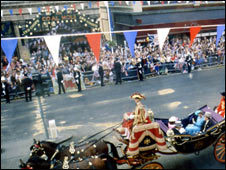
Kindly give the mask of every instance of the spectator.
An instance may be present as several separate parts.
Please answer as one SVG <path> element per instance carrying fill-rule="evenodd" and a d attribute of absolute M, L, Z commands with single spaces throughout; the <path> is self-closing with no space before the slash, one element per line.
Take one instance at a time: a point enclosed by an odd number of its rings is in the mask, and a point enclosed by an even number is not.
<path fill-rule="evenodd" d="M 22 82 L 23 86 L 24 86 L 25 96 L 26 102 L 28 102 L 28 93 L 29 95 L 29 101 L 32 101 L 32 90 L 33 80 L 32 82 L 31 78 L 28 77 L 27 74 L 24 74 L 24 78 Z"/>
<path fill-rule="evenodd" d="M 116 60 L 114 64 L 114 68 L 116 79 L 116 84 L 115 82 L 116 86 L 119 82 L 121 85 L 122 81 L 121 76 L 122 73 L 121 72 L 122 68 L 121 63 L 120 63 L 118 58 L 116 58 Z"/>

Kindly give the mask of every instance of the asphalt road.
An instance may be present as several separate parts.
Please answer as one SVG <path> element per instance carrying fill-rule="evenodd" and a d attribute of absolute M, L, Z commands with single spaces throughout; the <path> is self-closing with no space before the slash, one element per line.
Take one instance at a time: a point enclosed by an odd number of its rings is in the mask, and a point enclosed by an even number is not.
<path fill-rule="evenodd" d="M 220 100 L 220 92 L 225 91 L 225 67 L 215 68 L 199 71 L 194 71 L 191 75 L 185 74 L 177 74 L 147 79 L 142 82 L 137 81 L 122 83 L 122 85 L 107 85 L 103 87 L 97 87 L 85 90 L 80 93 L 76 92 L 69 92 L 65 94 L 55 95 L 41 99 L 44 112 L 44 117 L 47 124 L 49 120 L 55 119 L 58 132 L 58 139 L 62 139 L 70 135 L 74 136 L 73 140 L 78 141 L 81 139 L 120 122 L 124 112 L 132 111 L 135 106 L 134 101 L 128 97 L 136 91 L 144 94 L 147 98 L 143 102 L 147 107 L 152 109 L 156 117 L 163 118 L 168 118 L 173 115 L 182 118 L 206 104 L 212 108 L 218 104 Z M 29 148 L 33 142 L 33 138 L 40 140 L 46 139 L 45 131 L 43 127 L 43 123 L 40 115 L 38 101 L 36 96 L 31 103 L 27 103 L 23 100 L 12 101 L 11 104 L 2 103 L 1 112 L 1 147 L 3 151 L 1 154 L 1 169 L 14 169 L 18 168 L 20 158 L 26 161 L 29 155 Z M 216 162 L 213 155 L 213 147 L 212 146 L 200 152 L 199 156 L 192 154 L 163 155 L 156 161 L 162 164 L 165 168 L 170 169 L 224 169 L 226 165 Z M 117 140 L 114 138 L 114 134 L 110 134 L 106 139 L 117 144 Z M 127 168 L 125 165 L 119 168 Z"/>

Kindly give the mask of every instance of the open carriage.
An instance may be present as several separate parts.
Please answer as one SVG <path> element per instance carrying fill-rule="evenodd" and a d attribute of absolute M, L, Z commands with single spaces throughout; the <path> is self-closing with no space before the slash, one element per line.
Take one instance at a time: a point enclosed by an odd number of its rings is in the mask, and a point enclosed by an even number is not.
<path fill-rule="evenodd" d="M 155 117 L 154 122 L 157 122 L 164 135 L 164 138 L 166 142 L 167 148 L 168 149 L 162 150 L 157 147 L 153 147 L 156 145 L 156 140 L 153 140 L 151 136 L 147 134 L 146 136 L 142 136 L 136 141 L 139 141 L 139 148 L 138 146 L 139 153 L 134 156 L 128 156 L 128 150 L 131 141 L 125 139 L 121 136 L 118 140 L 122 142 L 127 145 L 123 151 L 124 157 L 117 159 L 117 164 L 123 164 L 125 163 L 137 168 L 146 169 L 163 169 L 163 166 L 159 163 L 152 161 L 158 159 L 159 156 L 155 153 L 168 154 L 180 154 L 195 153 L 195 154 L 211 145 L 215 146 L 214 147 L 214 156 L 216 160 L 222 163 L 225 163 L 225 119 L 218 114 L 213 111 L 206 105 L 198 109 L 204 112 L 210 112 L 212 116 L 212 120 L 215 124 L 204 132 L 200 133 L 193 136 L 184 134 L 178 135 L 174 135 L 169 137 L 167 136 L 168 124 L 168 119 L 156 118 Z M 186 118 L 180 120 L 185 128 L 189 124 L 191 120 L 195 113 L 190 113 Z M 147 127 L 141 128 L 139 129 L 141 130 L 136 133 L 144 133 L 149 130 L 151 130 L 147 128 L 152 126 L 142 125 Z"/>

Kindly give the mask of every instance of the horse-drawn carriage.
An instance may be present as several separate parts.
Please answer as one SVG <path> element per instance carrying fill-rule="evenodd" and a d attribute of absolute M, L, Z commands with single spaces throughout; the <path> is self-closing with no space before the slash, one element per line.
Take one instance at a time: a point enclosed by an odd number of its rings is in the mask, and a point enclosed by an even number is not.
<path fill-rule="evenodd" d="M 46 168 L 83 169 L 116 169 L 118 165 L 127 164 L 135 168 L 144 169 L 163 169 L 163 167 L 160 163 L 152 162 L 160 157 L 155 153 L 159 153 L 167 155 L 174 154 L 180 154 L 195 153 L 195 154 L 211 145 L 214 145 L 214 156 L 216 160 L 222 163 L 225 163 L 225 119 L 213 111 L 206 105 L 198 109 L 204 112 L 210 112 L 212 116 L 211 118 L 214 123 L 214 125 L 205 131 L 192 136 L 190 135 L 179 135 L 167 136 L 168 124 L 168 119 L 155 118 L 153 123 L 146 125 L 142 125 L 135 130 L 134 134 L 131 134 L 135 142 L 131 144 L 131 139 L 129 140 L 118 134 L 118 140 L 125 144 L 125 148 L 121 148 L 122 156 L 120 156 L 116 146 L 111 142 L 100 140 L 96 140 L 85 143 L 81 145 L 74 145 L 73 143 L 69 146 L 65 147 L 49 142 L 50 143 L 44 141 L 40 143 L 36 142 L 31 148 L 31 155 L 32 155 L 25 165 L 21 160 L 21 168 Z M 190 113 L 187 118 L 181 119 L 181 121 L 184 127 L 188 125 L 195 113 Z M 159 136 L 153 136 L 153 131 L 159 130 Z M 40 163 L 40 159 L 42 159 L 45 154 L 46 160 Z M 129 149 L 135 154 L 133 155 L 128 154 Z M 114 131 L 116 129 L 112 129 L 107 135 Z M 111 149 L 111 154 L 109 151 L 109 145 Z M 36 156 L 36 159 L 30 159 Z M 40 167 L 36 167 L 38 163 Z"/>

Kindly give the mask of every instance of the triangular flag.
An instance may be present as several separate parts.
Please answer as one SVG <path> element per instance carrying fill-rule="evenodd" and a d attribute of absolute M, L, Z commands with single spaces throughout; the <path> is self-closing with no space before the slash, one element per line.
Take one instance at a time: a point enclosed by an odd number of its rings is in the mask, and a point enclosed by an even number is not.
<path fill-rule="evenodd" d="M 161 1 L 161 4 L 164 4 L 164 1 Z"/>
<path fill-rule="evenodd" d="M 129 5 L 129 1 L 125 1 L 127 5 Z"/>
<path fill-rule="evenodd" d="M 16 39 L 12 39 L 8 40 L 1 40 L 1 45 L 2 49 L 4 52 L 9 63 L 11 63 L 11 60 L 15 50 L 16 49 L 18 40 Z"/>
<path fill-rule="evenodd" d="M 39 7 L 37 9 L 39 14 L 40 12 L 41 14 L 41 8 Z"/>
<path fill-rule="evenodd" d="M 55 6 L 56 11 L 58 12 L 59 10 L 59 6 Z"/>
<path fill-rule="evenodd" d="M 147 1 L 147 2 L 150 7 L 150 1 Z"/>
<path fill-rule="evenodd" d="M 91 8 L 92 6 L 92 4 L 90 0 L 88 3 L 88 7 Z"/>
<path fill-rule="evenodd" d="M 217 26 L 217 33 L 216 46 L 217 47 L 220 39 L 225 29 L 225 25 L 221 25 L 223 26 Z"/>
<path fill-rule="evenodd" d="M 133 5 L 137 4 L 136 3 L 136 1 L 133 1 Z"/>
<path fill-rule="evenodd" d="M 32 8 L 27 8 L 30 14 L 31 16 L 32 14 Z"/>
<path fill-rule="evenodd" d="M 134 50 L 135 40 L 137 35 L 137 31 L 133 31 L 135 32 L 124 32 L 124 35 L 129 47 L 132 57 L 135 57 Z"/>
<path fill-rule="evenodd" d="M 120 1 L 118 1 L 121 6 L 122 2 Z"/>
<path fill-rule="evenodd" d="M 1 17 L 3 17 L 3 10 L 1 10 Z"/>
<path fill-rule="evenodd" d="M 61 36 L 59 35 L 55 35 L 53 36 L 44 36 L 44 39 L 49 50 L 53 58 L 53 59 L 57 66 L 58 66 L 59 62 L 59 52 L 60 44 Z"/>
<path fill-rule="evenodd" d="M 159 43 L 159 47 L 160 51 L 161 51 L 167 36 L 170 30 L 169 28 L 163 28 L 161 29 L 157 29 L 158 39 Z"/>
<path fill-rule="evenodd" d="M 51 11 L 50 10 L 50 6 L 46 6 L 47 12 Z"/>
<path fill-rule="evenodd" d="M 143 6 L 143 1 L 140 1 L 142 6 Z"/>
<path fill-rule="evenodd" d="M 114 6 L 114 1 L 110 1 L 111 5 Z"/>
<path fill-rule="evenodd" d="M 18 10 L 20 15 L 22 15 L 22 8 L 18 8 L 20 9 Z"/>
<path fill-rule="evenodd" d="M 76 9 L 76 4 L 73 4 L 73 7 L 75 11 Z"/>
<path fill-rule="evenodd" d="M 79 4 L 81 5 L 82 10 L 84 10 L 84 3 Z"/>
<path fill-rule="evenodd" d="M 68 7 L 67 5 L 64 5 L 65 10 L 67 11 Z"/>
<path fill-rule="evenodd" d="M 189 46 L 190 48 L 197 34 L 200 32 L 201 28 L 202 27 L 191 27 L 190 30 L 190 42 Z"/>
<path fill-rule="evenodd" d="M 96 2 L 97 6 L 98 8 L 99 6 L 99 1 Z"/>
<path fill-rule="evenodd" d="M 104 1 L 104 4 L 107 8 L 108 6 L 108 1 Z"/>
<path fill-rule="evenodd" d="M 90 47 L 91 48 L 93 52 L 95 57 L 96 57 L 97 62 L 99 62 L 100 50 L 101 38 L 101 34 L 87 34 L 86 37 Z"/>
<path fill-rule="evenodd" d="M 10 15 L 13 15 L 13 10 L 11 9 L 9 9 Z"/>

